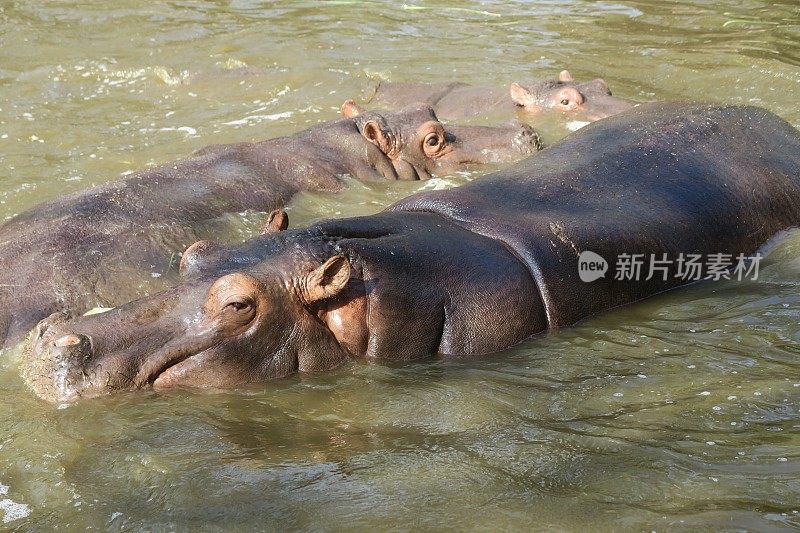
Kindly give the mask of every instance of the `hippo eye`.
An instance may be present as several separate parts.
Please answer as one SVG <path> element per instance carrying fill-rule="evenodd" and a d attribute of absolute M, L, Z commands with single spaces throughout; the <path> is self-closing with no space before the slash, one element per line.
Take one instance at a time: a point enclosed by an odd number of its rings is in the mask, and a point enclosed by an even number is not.
<path fill-rule="evenodd" d="M 227 304 L 226 307 L 230 308 L 237 312 L 242 312 L 248 310 L 251 306 L 249 303 L 237 301 L 234 301 Z"/>
<path fill-rule="evenodd" d="M 205 319 L 211 321 L 223 336 L 235 336 L 243 333 L 256 318 L 262 299 L 258 297 L 261 292 L 261 286 L 258 280 L 244 273 L 232 273 L 224 276 L 216 280 L 209 289 L 202 311 Z"/>
<path fill-rule="evenodd" d="M 415 148 L 422 151 L 424 156 L 430 158 L 437 158 L 445 154 L 448 148 L 448 142 L 445 131 L 441 123 L 435 120 L 431 120 L 418 127 L 415 135 L 417 140 Z"/>
<path fill-rule="evenodd" d="M 423 149 L 426 155 L 430 157 L 435 157 L 444 148 L 443 135 L 438 132 L 434 131 L 429 133 L 424 137 L 423 144 Z"/>
<path fill-rule="evenodd" d="M 570 103 L 569 99 L 562 99 L 560 103 L 565 106 L 568 106 Z"/>

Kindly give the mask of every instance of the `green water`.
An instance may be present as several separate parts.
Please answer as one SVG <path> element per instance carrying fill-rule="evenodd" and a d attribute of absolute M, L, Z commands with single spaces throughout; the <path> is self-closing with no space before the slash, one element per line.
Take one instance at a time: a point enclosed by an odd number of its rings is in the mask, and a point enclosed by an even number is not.
<path fill-rule="evenodd" d="M 780 530 L 800 527 L 800 237 L 794 234 L 767 258 L 757 282 L 708 284 L 665 295 L 526 344 L 492 358 L 426 362 L 398 367 L 353 364 L 326 375 L 290 379 L 243 391 L 124 395 L 55 409 L 38 401 L 17 378 L 17 353 L 0 356 L 0 529 L 203 530 L 237 529 L 566 530 Z M 617 95 L 633 99 L 693 99 L 762 105 L 800 126 L 800 4 L 742 0 L 736 3 L 545 0 L 526 3 L 255 2 L 33 1 L 0 3 L 0 220 L 47 199 L 109 180 L 124 172 L 175 159 L 207 144 L 261 139 L 291 133 L 334 116 L 344 98 L 367 96 L 376 79 L 487 83 L 495 85 L 552 75 L 568 67 L 576 78 L 605 77 Z M 369 213 L 419 188 L 422 184 L 353 185 L 345 195 L 307 195 L 290 206 L 293 226 L 322 217 Z M 560 125 L 542 124 L 548 141 L 568 133 Z M 478 176 L 448 177 L 425 186 L 450 186 Z M 242 237 L 255 225 L 243 220 Z"/>

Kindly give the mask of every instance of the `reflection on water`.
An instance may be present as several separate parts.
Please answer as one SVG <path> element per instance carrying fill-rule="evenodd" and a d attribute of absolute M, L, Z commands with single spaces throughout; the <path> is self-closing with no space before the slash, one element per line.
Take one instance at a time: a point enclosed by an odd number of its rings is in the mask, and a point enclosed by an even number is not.
<path fill-rule="evenodd" d="M 794 234 L 772 253 L 758 282 L 700 285 L 589 320 L 580 326 L 530 341 L 493 358 L 424 362 L 395 368 L 354 363 L 327 375 L 299 377 L 242 391 L 131 394 L 55 409 L 36 401 L 17 378 L 17 353 L 0 358 L 0 511 L 6 527 L 134 529 L 255 528 L 459 528 L 474 524 L 493 529 L 778 529 L 800 526 L 800 295 L 800 236 Z M 335 115 L 344 98 L 367 98 L 377 79 L 447 81 L 499 84 L 551 75 L 566 67 L 578 78 L 605 77 L 617 96 L 634 99 L 696 99 L 762 105 L 800 126 L 800 17 L 795 3 L 749 0 L 723 8 L 707 2 L 611 2 L 563 1 L 399 4 L 380 1 L 265 4 L 256 1 L 159 3 L 125 0 L 113 6 L 42 1 L 11 3 L 1 6 L 3 51 L 0 61 L 0 219 L 49 198 L 114 178 L 121 173 L 182 156 L 209 143 L 259 139 L 288 134 Z M 371 213 L 421 187 L 456 186 L 477 175 L 449 177 L 429 184 L 352 184 L 345 195 L 307 194 L 289 207 L 293 226 L 325 217 Z M 245 213 L 227 239 L 243 239 L 261 227 L 261 214 Z M 535 124 L 550 142 L 568 133 L 562 122 L 544 120 Z"/>

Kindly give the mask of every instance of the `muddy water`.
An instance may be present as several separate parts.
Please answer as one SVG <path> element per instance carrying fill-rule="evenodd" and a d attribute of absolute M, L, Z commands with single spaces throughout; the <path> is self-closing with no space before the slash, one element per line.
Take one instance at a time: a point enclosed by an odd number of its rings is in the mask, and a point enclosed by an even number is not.
<path fill-rule="evenodd" d="M 766 260 L 758 282 L 710 284 L 681 291 L 603 316 L 488 359 L 421 363 L 397 368 L 354 364 L 324 376 L 296 378 L 245 391 L 127 395 L 55 409 L 37 402 L 17 378 L 17 353 L 0 356 L 0 529 L 207 529 L 456 529 L 665 530 L 724 529 L 779 530 L 800 524 L 800 234 L 788 237 Z M 70 3 L 33 1 L 3 3 L 0 15 L 0 220 L 49 198 L 115 178 L 122 173 L 182 156 L 209 143 L 260 139 L 290 133 L 333 116 L 344 98 L 367 96 L 376 79 L 504 83 L 554 74 L 566 66 L 579 78 L 603 75 L 618 95 L 634 99 L 696 99 L 762 105 L 800 126 L 800 9 L 795 2 L 745 0 L 726 7 L 710 2 L 575 1 L 398 4 L 389 2 L 261 3 L 255 1 Z M 292 223 L 374 211 L 420 185 L 353 185 L 343 196 L 307 195 L 291 206 Z M 424 186 L 451 186 L 479 176 L 450 176 Z M 560 124 L 542 124 L 549 141 L 567 134 Z M 258 222 L 244 216 L 236 239 L 247 235 Z"/>

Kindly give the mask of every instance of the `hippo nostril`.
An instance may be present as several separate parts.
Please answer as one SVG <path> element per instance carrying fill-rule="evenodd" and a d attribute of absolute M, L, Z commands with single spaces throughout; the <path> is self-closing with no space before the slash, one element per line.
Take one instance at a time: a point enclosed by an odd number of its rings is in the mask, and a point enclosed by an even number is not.
<path fill-rule="evenodd" d="M 34 330 L 34 340 L 38 340 L 42 338 L 47 330 L 49 325 L 43 321 L 38 324 Z"/>
<path fill-rule="evenodd" d="M 50 329 L 50 328 L 56 325 L 61 324 L 75 317 L 75 313 L 70 310 L 63 310 L 54 313 L 39 322 L 33 332 L 34 340 L 41 340 Z"/>
<path fill-rule="evenodd" d="M 50 353 L 54 361 L 65 363 L 70 366 L 75 365 L 81 366 L 92 357 L 93 351 L 91 340 L 87 335 L 81 334 L 66 334 L 52 341 L 52 348 Z"/>
<path fill-rule="evenodd" d="M 542 149 L 542 143 L 538 134 L 530 127 L 526 127 L 523 131 L 518 134 L 514 141 L 514 145 L 523 153 L 528 154 L 535 152 Z"/>
<path fill-rule="evenodd" d="M 58 347 L 64 347 L 73 346 L 81 343 L 82 339 L 79 335 L 69 334 L 64 336 L 63 336 L 58 339 L 54 341 L 54 345 Z"/>

